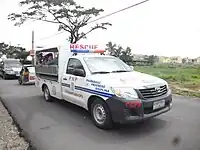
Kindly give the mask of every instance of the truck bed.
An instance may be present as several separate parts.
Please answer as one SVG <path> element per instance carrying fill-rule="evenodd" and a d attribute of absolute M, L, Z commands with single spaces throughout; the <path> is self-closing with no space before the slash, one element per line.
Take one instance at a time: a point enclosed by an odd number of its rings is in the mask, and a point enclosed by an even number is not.
<path fill-rule="evenodd" d="M 36 75 L 41 78 L 54 81 L 58 81 L 58 65 L 38 65 L 35 67 L 36 73 Z"/>

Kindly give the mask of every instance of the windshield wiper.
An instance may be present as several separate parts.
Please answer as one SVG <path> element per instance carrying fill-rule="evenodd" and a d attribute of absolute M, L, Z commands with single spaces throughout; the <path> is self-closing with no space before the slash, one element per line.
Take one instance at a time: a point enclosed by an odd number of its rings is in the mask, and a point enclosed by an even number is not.
<path fill-rule="evenodd" d="M 112 73 L 125 72 L 131 72 L 127 70 L 114 70 L 116 71 L 112 71 Z"/>
<path fill-rule="evenodd" d="M 106 74 L 111 72 L 103 71 L 99 71 L 97 72 L 92 72 L 92 74 Z"/>

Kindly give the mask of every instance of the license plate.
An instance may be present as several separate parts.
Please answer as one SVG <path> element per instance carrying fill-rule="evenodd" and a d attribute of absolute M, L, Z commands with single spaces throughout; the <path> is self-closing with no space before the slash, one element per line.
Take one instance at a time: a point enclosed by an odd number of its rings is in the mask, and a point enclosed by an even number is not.
<path fill-rule="evenodd" d="M 153 103 L 153 110 L 160 109 L 158 108 L 163 108 L 165 105 L 165 100 L 160 100 L 162 101 L 157 101 Z"/>
<path fill-rule="evenodd" d="M 18 73 L 16 73 L 16 76 L 20 76 L 20 74 Z"/>

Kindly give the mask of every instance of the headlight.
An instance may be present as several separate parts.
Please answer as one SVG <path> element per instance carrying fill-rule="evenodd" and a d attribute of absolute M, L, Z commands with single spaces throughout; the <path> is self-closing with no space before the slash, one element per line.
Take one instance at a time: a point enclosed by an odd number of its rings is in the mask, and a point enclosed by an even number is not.
<path fill-rule="evenodd" d="M 136 91 L 132 88 L 111 88 L 111 90 L 115 95 L 119 97 L 124 98 L 127 100 L 132 100 L 139 97 L 138 96 L 138 95 Z"/>
<path fill-rule="evenodd" d="M 169 89 L 169 86 L 167 82 L 165 82 L 167 89 Z"/>
<path fill-rule="evenodd" d="M 14 71 L 10 68 L 5 68 L 5 71 Z"/>
<path fill-rule="evenodd" d="M 15 72 L 11 69 L 9 68 L 6 68 L 5 71 L 7 74 L 11 74 Z"/>

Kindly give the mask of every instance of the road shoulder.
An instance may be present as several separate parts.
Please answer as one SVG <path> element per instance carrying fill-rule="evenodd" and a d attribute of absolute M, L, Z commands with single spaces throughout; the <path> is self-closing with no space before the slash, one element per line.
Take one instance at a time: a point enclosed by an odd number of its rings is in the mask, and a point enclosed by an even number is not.
<path fill-rule="evenodd" d="M 20 135 L 19 129 L 12 118 L 7 110 L 4 106 L 2 102 L 0 100 L 0 148 L 1 150 L 8 149 L 12 149 L 12 150 L 16 149 L 20 150 L 25 150 L 29 149 L 29 143 L 22 137 Z"/>

